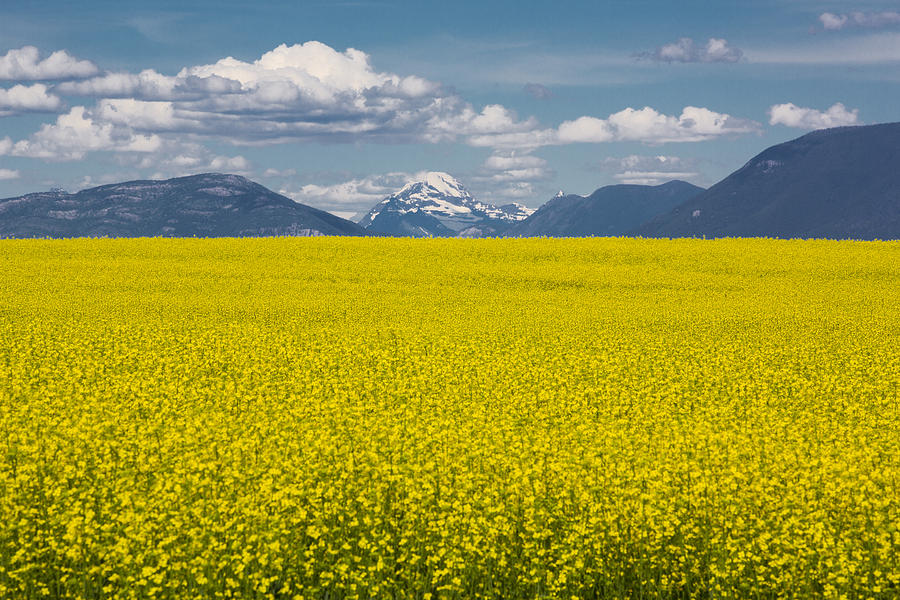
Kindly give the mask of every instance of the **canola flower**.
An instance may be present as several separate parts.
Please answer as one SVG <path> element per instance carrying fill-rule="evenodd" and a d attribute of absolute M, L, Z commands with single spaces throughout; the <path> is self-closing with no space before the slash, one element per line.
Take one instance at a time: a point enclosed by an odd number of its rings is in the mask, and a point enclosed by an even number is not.
<path fill-rule="evenodd" d="M 900 586 L 900 243 L 744 240 L 449 240 L 286 238 L 229 240 L 33 240 L 0 241 L 0 598 L 520 599 L 529 598 L 898 598 Z"/>

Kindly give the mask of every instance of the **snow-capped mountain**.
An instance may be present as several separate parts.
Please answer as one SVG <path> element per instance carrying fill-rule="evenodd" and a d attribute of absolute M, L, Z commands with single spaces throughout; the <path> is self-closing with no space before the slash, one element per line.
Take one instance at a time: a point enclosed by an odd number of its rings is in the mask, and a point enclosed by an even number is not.
<path fill-rule="evenodd" d="M 483 203 L 474 199 L 461 183 L 447 173 L 429 171 L 422 180 L 410 183 L 375 206 L 358 223 L 367 230 L 389 235 L 420 237 L 477 237 L 497 235 L 504 232 L 514 224 L 527 218 L 534 210 L 516 203 L 499 206 Z"/>

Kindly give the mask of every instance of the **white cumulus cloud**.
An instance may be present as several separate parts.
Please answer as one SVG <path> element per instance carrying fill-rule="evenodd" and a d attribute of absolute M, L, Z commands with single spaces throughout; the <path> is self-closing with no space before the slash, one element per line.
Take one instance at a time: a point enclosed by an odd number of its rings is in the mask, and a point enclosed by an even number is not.
<path fill-rule="evenodd" d="M 216 167 L 214 153 L 184 148 L 211 140 L 246 146 L 317 141 L 344 143 L 427 143 L 456 142 L 492 149 L 493 154 L 478 176 L 527 183 L 548 176 L 548 169 L 527 153 L 541 146 L 627 141 L 652 144 L 703 141 L 721 136 L 758 131 L 758 124 L 704 108 L 686 106 L 679 115 L 666 115 L 650 107 L 625 109 L 604 118 L 584 116 L 554 126 L 541 124 L 535 117 L 521 117 L 504 105 L 474 106 L 453 91 L 421 77 L 378 71 L 367 53 L 351 48 L 341 51 L 315 41 L 300 44 L 281 45 L 251 61 L 227 57 L 209 64 L 186 66 L 172 76 L 148 68 L 138 73 L 106 73 L 59 84 L 50 91 L 40 83 L 29 88 L 36 99 L 42 91 L 44 110 L 62 110 L 62 101 L 51 93 L 95 97 L 95 105 L 76 107 L 25 139 L 10 143 L 5 153 L 51 160 L 74 160 L 96 151 L 121 151 L 125 153 L 161 153 L 154 159 L 159 170 Z M 728 55 L 729 47 L 723 40 L 712 40 L 702 50 L 711 60 Z M 225 161 L 236 157 L 226 157 L 220 166 L 239 172 L 246 166 Z M 339 190 L 342 194 L 350 190 L 367 189 L 364 180 Z M 519 167 L 495 168 L 504 160 L 524 163 Z M 309 187 L 305 194 L 331 193 Z M 32 111 L 41 103 L 33 98 Z"/>
<path fill-rule="evenodd" d="M 9 180 L 16 179 L 20 177 L 20 173 L 18 170 L 14 170 L 2 168 L 0 168 L 0 180 Z"/>
<path fill-rule="evenodd" d="M 726 135 L 753 133 L 759 131 L 760 125 L 753 121 L 737 118 L 705 108 L 688 106 L 677 116 L 664 114 L 650 107 L 640 109 L 628 108 L 603 118 L 584 116 L 562 123 L 555 129 L 534 128 L 523 132 L 473 135 L 468 139 L 471 145 L 508 149 L 530 150 L 543 146 L 577 143 L 598 143 L 627 141 L 654 144 L 677 142 L 700 142 Z"/>
<path fill-rule="evenodd" d="M 597 143 L 613 141 L 634 141 L 647 143 L 692 142 L 704 141 L 725 135 L 750 133 L 758 131 L 759 125 L 751 121 L 736 118 L 724 113 L 719 113 L 705 108 L 688 106 L 677 116 L 663 114 L 650 107 L 640 109 L 628 108 L 613 114 L 605 119 L 585 116 L 575 120 L 562 123 L 558 129 L 559 141 L 564 142 L 582 142 Z"/>
<path fill-rule="evenodd" d="M 469 135 L 515 133 L 533 130 L 537 123 L 532 119 L 519 120 L 514 113 L 501 105 L 489 105 L 479 110 L 438 84 L 414 75 L 405 76 L 374 70 L 367 53 L 351 48 L 342 52 L 316 41 L 288 46 L 283 44 L 250 62 L 228 57 L 211 64 L 186 67 L 173 77 L 148 69 L 138 74 L 109 73 L 86 80 L 61 84 L 56 88 L 65 93 L 99 97 L 95 117 L 148 134 L 183 133 L 223 137 L 234 143 L 259 144 L 314 140 L 352 142 L 367 139 L 390 142 L 451 141 Z"/>
<path fill-rule="evenodd" d="M 857 109 L 848 110 L 842 103 L 836 103 L 823 112 L 812 108 L 800 107 L 792 103 L 786 103 L 771 106 L 768 112 L 770 118 L 768 122 L 772 125 L 782 125 L 790 127 L 812 130 L 860 124 Z"/>
<path fill-rule="evenodd" d="M 98 71 L 97 65 L 89 61 L 76 59 L 64 50 L 56 51 L 41 60 L 39 49 L 33 46 L 25 46 L 18 49 L 11 49 L 4 55 L 0 56 L 0 80 L 54 80 L 77 79 L 94 76 Z"/>
<path fill-rule="evenodd" d="M 16 156 L 62 160 L 77 160 L 83 158 L 87 152 L 102 151 L 133 152 L 155 152 L 161 147 L 161 141 L 156 135 L 137 135 L 126 128 L 117 128 L 113 124 L 99 122 L 82 106 L 72 107 L 69 113 L 60 115 L 54 124 L 45 124 L 30 138 L 14 143 L 9 153 Z"/>
<path fill-rule="evenodd" d="M 519 120 L 515 112 L 501 105 L 493 104 L 484 107 L 481 112 L 477 112 L 469 105 L 453 107 L 441 112 L 428 120 L 425 125 L 425 138 L 431 141 L 451 140 L 461 135 L 475 138 L 522 134 L 531 136 L 538 124 L 535 118 Z"/>
<path fill-rule="evenodd" d="M 284 188 L 279 192 L 299 202 L 341 214 L 353 214 L 368 211 L 376 204 L 411 182 L 423 179 L 426 173 L 392 172 L 355 178 L 332 184 L 306 184 L 296 188 Z"/>
<path fill-rule="evenodd" d="M 22 112 L 53 112 L 59 110 L 63 104 L 60 98 L 48 92 L 47 86 L 43 84 L 35 84 L 28 86 L 19 84 L 7 89 L 0 88 L 0 116 L 6 116 Z"/>

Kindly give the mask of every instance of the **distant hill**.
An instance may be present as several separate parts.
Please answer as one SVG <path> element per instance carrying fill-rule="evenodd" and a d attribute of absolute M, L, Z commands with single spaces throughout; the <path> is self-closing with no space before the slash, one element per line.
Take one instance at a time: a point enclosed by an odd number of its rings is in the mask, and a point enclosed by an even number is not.
<path fill-rule="evenodd" d="M 739 169 L 705 192 L 634 230 L 635 234 L 652 237 L 723 236 L 747 237 L 752 236 L 785 238 L 900 239 L 900 123 L 867 126 L 847 127 L 816 131 L 791 141 L 768 148 Z"/>
<path fill-rule="evenodd" d="M 368 231 L 392 236 L 423 237 L 473 237 L 494 236 L 506 231 L 510 227 L 530 215 L 534 211 L 518 204 L 509 204 L 500 207 L 476 201 L 460 182 L 445 172 L 428 172 L 422 181 L 411 182 L 372 208 L 359 223 Z"/>
<path fill-rule="evenodd" d="M 560 194 L 547 202 L 526 219 L 513 226 L 506 235 L 523 237 L 538 236 L 559 237 L 614 236 L 625 235 L 651 218 L 667 212 L 687 200 L 701 193 L 704 189 L 683 181 L 674 180 L 658 186 L 634 185 L 612 185 L 600 188 L 588 196 Z"/>
<path fill-rule="evenodd" d="M 22 238 L 35 237 L 127 237 L 150 236 L 183 237 L 249 237 L 260 236 L 365 235 L 365 231 L 356 224 L 326 212 L 293 201 L 241 176 L 220 174 L 203 174 L 160 181 L 144 180 L 100 186 L 71 194 L 60 191 L 33 194 L 0 200 L 0 237 Z"/>

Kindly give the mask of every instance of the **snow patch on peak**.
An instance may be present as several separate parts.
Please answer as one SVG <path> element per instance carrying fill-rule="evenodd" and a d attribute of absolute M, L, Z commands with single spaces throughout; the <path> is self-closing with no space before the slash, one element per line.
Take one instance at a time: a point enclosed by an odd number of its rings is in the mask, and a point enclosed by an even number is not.
<path fill-rule="evenodd" d="M 427 172 L 424 183 L 442 195 L 454 197 L 464 197 L 468 195 L 461 183 L 447 173 L 441 172 Z"/>
<path fill-rule="evenodd" d="M 764 173 L 768 173 L 773 171 L 784 163 L 780 161 L 774 160 L 763 160 L 759 162 L 758 161 L 757 166 L 761 168 Z"/>

